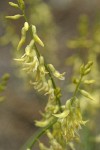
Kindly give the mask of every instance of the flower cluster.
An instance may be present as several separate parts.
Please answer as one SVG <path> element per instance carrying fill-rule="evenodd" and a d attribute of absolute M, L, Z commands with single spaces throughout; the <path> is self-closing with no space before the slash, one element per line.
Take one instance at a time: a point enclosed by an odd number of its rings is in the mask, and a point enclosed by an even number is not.
<path fill-rule="evenodd" d="M 17 0 L 18 4 L 11 2 L 8 3 L 13 7 L 20 9 L 22 12 L 22 14 L 18 14 L 13 16 L 6 16 L 6 18 L 11 19 L 18 19 L 23 16 L 26 21 L 23 26 L 21 32 L 21 38 L 18 45 L 17 50 L 23 49 L 23 45 L 25 45 L 26 41 L 27 32 L 29 31 L 31 33 L 32 39 L 28 45 L 26 46 L 24 46 L 25 47 L 25 51 L 23 55 L 19 58 L 15 59 L 17 62 L 21 63 L 22 67 L 22 70 L 26 73 L 32 76 L 32 80 L 30 82 L 38 92 L 41 92 L 45 94 L 43 95 L 48 95 L 48 101 L 47 105 L 45 109 L 45 113 L 43 115 L 43 120 L 41 121 L 36 121 L 36 125 L 41 127 L 45 127 L 54 117 L 52 114 L 56 113 L 60 110 L 59 98 L 61 94 L 60 95 L 60 90 L 55 84 L 52 76 L 54 75 L 57 78 L 61 80 L 63 80 L 65 79 L 64 75 L 65 73 L 60 74 L 54 67 L 52 64 L 46 64 L 44 60 L 44 58 L 38 51 L 37 46 L 36 48 L 36 43 L 43 47 L 44 47 L 44 44 L 37 34 L 37 31 L 35 26 L 33 25 L 29 25 L 29 24 L 25 15 L 25 4 L 23 0 Z"/>
<path fill-rule="evenodd" d="M 63 106 L 62 107 L 62 112 L 60 113 L 56 113 L 52 115 L 57 118 L 57 122 L 53 125 L 53 130 L 50 132 L 49 130 L 49 135 L 47 132 L 47 134 L 49 138 L 50 143 L 50 147 L 48 149 L 44 144 L 40 143 L 40 149 L 43 150 L 62 150 L 67 148 L 67 144 L 68 145 L 70 146 L 70 142 L 72 147 L 73 145 L 72 141 L 73 142 L 75 140 L 79 140 L 79 136 L 78 132 L 81 128 L 81 126 L 86 124 L 87 122 L 88 121 L 83 121 L 83 119 L 80 106 L 80 98 L 79 100 L 76 96 L 78 91 L 85 97 L 90 99 L 93 100 L 92 96 L 87 92 L 86 91 L 79 88 L 81 81 L 82 83 L 82 78 L 88 74 L 90 72 L 93 62 L 89 61 L 86 65 L 82 65 L 80 68 L 80 79 L 78 79 L 74 80 L 75 85 L 76 83 L 76 88 L 74 94 L 71 99 L 67 100 L 65 105 Z"/>
<path fill-rule="evenodd" d="M 64 108 L 63 107 L 63 112 L 59 114 L 54 114 L 54 116 L 58 118 L 58 120 L 53 127 L 53 131 L 52 132 L 48 131 L 47 130 L 47 135 L 49 139 L 50 143 L 50 147 L 49 148 L 44 145 L 43 143 L 39 143 L 39 146 L 41 150 L 63 150 L 67 148 L 66 145 L 67 144 L 68 144 L 74 140 L 79 140 L 79 137 L 78 130 L 81 129 L 81 125 L 83 125 L 88 121 L 83 121 L 82 118 L 82 116 L 80 108 L 79 100 L 76 97 L 72 106 L 71 102 L 71 98 L 69 101 L 68 99 Z"/>
<path fill-rule="evenodd" d="M 45 46 L 37 34 L 37 31 L 35 26 L 33 25 L 29 25 L 29 24 L 25 15 L 25 8 L 24 1 L 22 0 L 18 0 L 18 4 L 10 3 L 11 6 L 19 8 L 22 10 L 23 14 L 22 16 L 25 18 L 26 22 L 25 22 L 21 32 L 21 39 L 19 42 L 17 49 L 20 50 L 26 42 L 26 38 L 28 30 L 31 34 L 31 40 L 29 44 L 25 46 L 25 50 L 23 55 L 19 58 L 15 59 L 17 61 L 21 64 L 23 72 L 24 70 L 27 74 L 31 75 L 32 79 L 30 82 L 38 92 L 42 92 L 44 95 L 48 95 L 48 102 L 45 109 L 45 113 L 42 114 L 43 118 L 41 121 L 35 121 L 36 125 L 40 127 L 44 127 L 42 131 L 37 135 L 32 143 L 33 145 L 41 135 L 45 132 L 46 132 L 50 142 L 50 147 L 48 148 L 41 143 L 39 143 L 40 149 L 43 150 L 65 150 L 68 144 L 75 139 L 78 139 L 79 135 L 78 134 L 78 130 L 81 129 L 81 125 L 83 125 L 88 121 L 83 121 L 80 106 L 80 102 L 77 98 L 77 92 L 79 92 L 85 97 L 93 100 L 92 96 L 89 93 L 82 89 L 80 89 L 80 85 L 84 76 L 85 76 L 91 71 L 91 67 L 93 63 L 94 62 L 88 62 L 87 65 L 82 65 L 80 69 L 80 78 L 73 81 L 76 85 L 75 91 L 70 99 L 66 101 L 66 103 L 63 107 L 61 104 L 60 99 L 59 99 L 61 95 L 60 88 L 56 87 L 53 77 L 53 76 L 61 80 L 65 79 L 64 75 L 65 73 L 60 74 L 55 68 L 52 64 L 47 64 L 44 59 L 44 58 L 39 52 L 37 48 L 36 44 L 38 44 L 43 47 Z M 7 18 L 14 19 L 18 19 L 19 17 L 15 15 L 16 16 L 7 16 Z M 32 148 L 32 146 L 31 146 L 27 148 L 30 150 L 30 147 Z M 52 130 L 49 129 L 51 128 Z"/>
<path fill-rule="evenodd" d="M 55 116 L 59 118 L 58 122 L 60 123 L 62 133 L 61 131 L 61 133 L 63 137 L 66 141 L 67 143 L 73 140 L 73 139 L 77 139 L 79 135 L 78 134 L 78 130 L 81 129 L 81 125 L 83 124 L 83 125 L 87 122 L 82 120 L 82 116 L 80 107 L 79 100 L 75 98 L 72 106 L 71 101 L 72 100 L 67 100 L 64 111 L 60 114 L 56 114 Z"/>
<path fill-rule="evenodd" d="M 46 107 L 45 110 L 46 113 L 45 114 L 42 121 L 36 121 L 36 125 L 42 127 L 46 126 L 54 117 L 51 115 L 58 112 L 56 111 L 59 111 L 59 105 L 58 107 L 57 97 L 61 96 L 60 95 L 60 90 L 57 90 L 59 89 L 55 87 L 52 79 L 52 75 L 53 75 L 57 78 L 61 80 L 63 80 L 65 79 L 64 75 L 65 73 L 60 74 L 54 67 L 52 64 L 46 64 L 43 56 L 39 54 L 36 48 L 36 43 L 41 44 L 39 45 L 44 46 L 43 42 L 41 40 L 38 36 L 36 31 L 36 27 L 33 25 L 32 24 L 31 28 L 27 22 L 25 22 L 23 27 L 22 30 L 21 34 L 22 34 L 20 42 L 19 40 L 18 48 L 16 49 L 20 50 L 25 42 L 26 38 L 26 32 L 29 30 L 31 30 L 32 34 L 32 39 L 29 44 L 30 45 L 27 45 L 25 49 L 25 53 L 19 58 L 15 59 L 17 61 L 22 64 L 22 70 L 26 72 L 26 73 L 31 75 L 33 79 L 30 82 L 38 92 L 41 92 L 45 94 L 43 95 L 48 95 L 48 102 Z"/>

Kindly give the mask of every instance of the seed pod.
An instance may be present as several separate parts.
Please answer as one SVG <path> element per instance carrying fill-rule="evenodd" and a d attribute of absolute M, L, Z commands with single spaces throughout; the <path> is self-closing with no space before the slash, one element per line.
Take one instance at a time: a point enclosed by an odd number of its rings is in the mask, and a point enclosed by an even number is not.
<path fill-rule="evenodd" d="M 12 3 L 14 2 L 9 2 L 9 5 L 16 8 L 19 8 L 18 4 Z"/>
<path fill-rule="evenodd" d="M 18 15 L 10 16 L 6 16 L 7 19 L 11 19 L 16 20 L 22 17 L 23 17 L 23 15 L 17 14 Z"/>

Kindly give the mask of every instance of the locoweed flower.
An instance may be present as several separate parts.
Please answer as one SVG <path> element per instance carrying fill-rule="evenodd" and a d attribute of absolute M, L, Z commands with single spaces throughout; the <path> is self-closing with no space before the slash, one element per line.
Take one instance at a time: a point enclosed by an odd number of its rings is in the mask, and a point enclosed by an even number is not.
<path fill-rule="evenodd" d="M 52 64 L 48 64 L 48 66 L 55 77 L 61 80 L 64 80 L 65 79 L 64 74 L 65 76 L 65 72 L 61 74 L 56 70 Z"/>
<path fill-rule="evenodd" d="M 39 69 L 41 76 L 45 76 L 45 74 L 49 74 L 48 73 L 46 69 L 44 64 L 44 60 L 43 56 L 40 56 L 39 59 L 39 64 L 40 62 Z"/>
<path fill-rule="evenodd" d="M 17 50 L 21 50 L 20 49 L 23 45 L 25 43 L 26 37 L 26 32 L 28 31 L 29 27 L 28 23 L 26 22 L 25 21 L 24 26 L 21 31 L 21 40 L 20 40 L 18 45 Z"/>
<path fill-rule="evenodd" d="M 24 68 L 23 66 L 23 70 L 27 72 L 27 73 L 31 73 L 37 71 L 38 65 L 39 67 L 39 62 L 36 56 L 35 56 L 32 62 L 28 62 L 27 64 L 27 62 L 23 64 Z"/>
<path fill-rule="evenodd" d="M 33 24 L 32 26 L 32 30 L 34 41 L 37 42 L 40 46 L 44 47 L 44 43 L 42 41 L 38 36 L 36 30 L 36 28 Z"/>

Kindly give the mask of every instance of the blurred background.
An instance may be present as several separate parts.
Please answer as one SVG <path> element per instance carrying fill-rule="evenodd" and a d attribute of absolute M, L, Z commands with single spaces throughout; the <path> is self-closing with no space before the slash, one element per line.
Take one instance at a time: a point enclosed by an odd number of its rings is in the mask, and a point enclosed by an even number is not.
<path fill-rule="evenodd" d="M 100 93 L 99 95 L 100 89 L 100 36 L 100 0 L 29 0 L 25 0 L 26 6 L 26 13 L 28 17 L 29 21 L 37 26 L 37 30 L 39 35 L 45 44 L 45 50 L 41 49 L 40 50 L 47 60 L 48 63 L 52 63 L 60 72 L 66 71 L 66 82 L 60 82 L 56 81 L 58 85 L 62 87 L 62 91 L 63 97 L 62 103 L 64 103 L 71 95 L 73 91 L 74 87 L 71 83 L 72 83 L 72 77 L 79 74 L 79 67 L 82 63 L 92 59 L 94 63 L 93 69 L 89 77 L 96 80 L 95 84 L 89 87 L 85 86 L 93 95 L 95 99 L 95 104 L 87 101 L 84 103 L 85 100 L 82 100 L 82 107 L 83 113 L 85 118 L 89 118 L 91 120 L 89 124 L 83 130 L 81 134 L 82 136 L 82 143 L 77 146 L 76 144 L 77 149 L 82 150 L 99 150 L 100 144 L 100 126 L 99 128 L 100 120 Z M 0 3 L 0 77 L 5 73 L 10 73 L 10 79 L 4 94 L 6 98 L 0 105 L 0 150 L 19 150 L 25 143 L 34 133 L 37 129 L 34 125 L 34 120 L 38 120 L 41 118 L 40 111 L 42 111 L 45 106 L 46 102 L 46 97 L 38 94 L 29 84 L 24 74 L 20 71 L 20 67 L 12 60 L 18 56 L 16 52 L 16 47 L 20 38 L 20 31 L 24 22 L 23 18 L 17 21 L 10 21 L 5 19 L 5 15 L 13 15 L 19 12 L 8 5 L 9 0 L 1 0 Z M 38 149 L 37 143 L 34 150 Z M 16 2 L 16 0 L 11 1 Z M 44 139 L 42 137 L 42 142 Z"/>

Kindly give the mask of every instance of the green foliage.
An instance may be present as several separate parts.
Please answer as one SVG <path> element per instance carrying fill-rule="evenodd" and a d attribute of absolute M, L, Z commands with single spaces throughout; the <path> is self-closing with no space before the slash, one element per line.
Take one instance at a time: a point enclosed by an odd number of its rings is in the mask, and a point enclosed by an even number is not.
<path fill-rule="evenodd" d="M 0 81 L 0 102 L 4 100 L 4 96 L 1 95 L 2 93 L 2 91 L 3 93 L 5 89 L 9 78 L 9 74 L 4 74 L 1 79 Z"/>
<path fill-rule="evenodd" d="M 84 101 L 81 101 L 82 110 L 84 115 L 89 114 L 89 117 L 92 118 L 96 118 L 96 116 L 100 107 L 100 92 L 99 94 L 100 86 L 99 80 L 100 76 L 100 67 L 99 69 L 100 62 L 98 58 L 100 57 L 100 23 L 99 19 L 94 23 L 92 28 L 90 30 L 89 27 L 89 21 L 87 16 L 84 15 L 80 17 L 80 18 L 78 26 L 78 35 L 75 39 L 67 41 L 67 46 L 71 49 L 75 51 L 75 54 L 66 60 L 66 64 L 68 64 L 67 62 L 69 61 L 69 66 L 70 64 L 73 68 L 73 72 L 75 72 L 77 67 L 79 67 L 79 64 L 83 62 L 81 61 L 86 61 L 90 59 L 95 61 L 94 62 L 92 72 L 90 72 L 87 79 L 83 80 L 84 86 L 83 86 L 86 90 L 89 89 L 91 94 L 94 95 L 95 99 L 92 103 L 89 101 L 88 101 L 84 103 Z M 82 134 L 88 130 L 92 134 L 89 134 L 87 138 L 90 140 L 92 139 L 90 138 L 95 138 L 95 136 L 93 134 L 94 126 L 96 129 L 96 120 L 94 123 L 93 119 L 89 125 L 88 124 L 88 129 L 83 131 Z M 95 145 L 95 142 L 91 141 L 90 142 L 86 142 L 86 139 L 85 139 L 83 140 L 82 140 L 81 144 L 86 144 L 87 147 L 91 147 L 91 145 Z M 91 99 L 92 101 L 93 99 L 89 93 L 86 92 L 88 91 L 81 90 L 80 92 L 86 97 Z M 78 82 L 78 79 L 73 79 L 75 84 L 76 83 Z M 84 58 L 81 54 L 82 52 L 84 53 L 85 51 L 85 56 Z M 91 89 L 88 88 L 90 87 L 85 85 L 90 85 L 91 87 Z M 91 70 L 89 69 L 88 69 L 87 72 Z M 73 89 L 71 85 L 67 87 L 71 86 L 72 90 Z M 94 80 L 91 79 L 93 78 Z M 94 134 L 96 134 L 95 132 Z M 87 137 L 83 137 L 85 138 Z M 86 147 L 85 149 L 87 149 Z"/>

